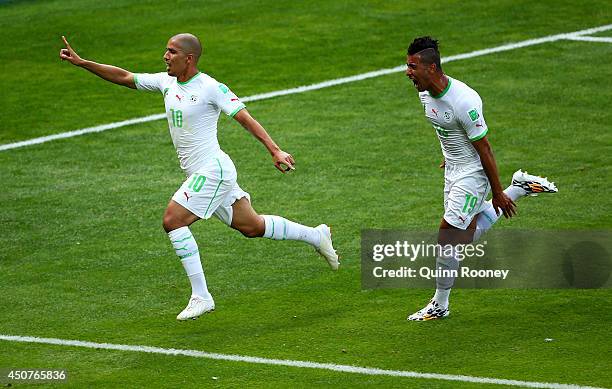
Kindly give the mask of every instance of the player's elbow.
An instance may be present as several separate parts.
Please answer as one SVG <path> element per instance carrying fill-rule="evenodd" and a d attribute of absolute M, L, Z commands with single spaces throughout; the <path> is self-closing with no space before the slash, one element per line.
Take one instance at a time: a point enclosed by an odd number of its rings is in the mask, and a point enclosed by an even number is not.
<path fill-rule="evenodd" d="M 125 77 L 123 77 L 119 84 L 132 89 L 136 89 L 135 78 L 133 74 L 132 73 L 128 73 Z"/>

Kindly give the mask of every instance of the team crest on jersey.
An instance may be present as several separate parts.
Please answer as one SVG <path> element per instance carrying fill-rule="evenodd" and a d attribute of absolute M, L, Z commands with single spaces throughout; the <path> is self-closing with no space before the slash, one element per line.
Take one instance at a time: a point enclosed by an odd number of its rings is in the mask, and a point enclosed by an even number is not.
<path fill-rule="evenodd" d="M 478 120 L 479 116 L 479 114 L 478 112 L 475 108 L 471 110 L 468 113 L 471 120 L 474 121 Z"/>
<path fill-rule="evenodd" d="M 191 95 L 189 100 L 191 104 L 197 104 L 197 103 L 199 99 L 200 98 L 196 95 Z"/>
<path fill-rule="evenodd" d="M 449 111 L 445 111 L 443 117 L 444 115 L 444 121 L 446 122 L 450 122 L 452 118 L 452 113 Z"/>

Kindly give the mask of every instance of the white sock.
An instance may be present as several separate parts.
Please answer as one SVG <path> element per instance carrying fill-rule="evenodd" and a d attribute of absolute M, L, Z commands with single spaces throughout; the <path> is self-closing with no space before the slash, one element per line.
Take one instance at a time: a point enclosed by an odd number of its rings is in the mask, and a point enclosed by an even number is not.
<path fill-rule="evenodd" d="M 319 232 L 314 228 L 302 225 L 291 221 L 279 216 L 273 215 L 262 215 L 265 221 L 265 231 L 263 237 L 276 240 L 296 240 L 305 242 L 316 247 L 320 242 Z"/>
<path fill-rule="evenodd" d="M 443 307 L 448 307 L 449 301 L 449 295 L 451 291 L 450 287 L 449 289 L 436 289 L 436 291 L 434 295 L 433 300 L 437 302 Z"/>
<path fill-rule="evenodd" d="M 449 295 L 455 279 L 455 276 L 443 276 L 445 277 L 438 276 L 436 279 L 436 290 L 433 299 L 443 307 L 448 307 L 449 301 Z M 438 256 L 436 259 L 436 269 L 439 273 L 441 270 L 458 270 L 460 266 L 459 260 L 456 257 L 454 250 L 449 256 Z"/>
<path fill-rule="evenodd" d="M 510 185 L 509 187 L 504 190 L 504 193 L 514 201 L 516 201 L 521 198 L 525 196 L 527 193 L 524 189 L 518 186 Z"/>
<path fill-rule="evenodd" d="M 488 231 L 499 218 L 502 215 L 497 215 L 492 205 L 491 199 L 483 204 L 483 209 L 476 217 L 476 229 L 474 233 L 473 242 L 477 241 L 481 238 L 484 233 Z"/>
<path fill-rule="evenodd" d="M 477 222 L 476 229 L 473 240 L 474 242 L 480 239 L 484 233 L 488 231 L 499 218 L 503 214 L 497 215 L 492 205 L 492 201 L 490 200 L 484 203 L 482 211 L 477 216 Z M 526 191 L 520 187 L 511 185 L 503 191 L 504 193 L 514 201 L 516 201 L 526 195 Z"/>
<path fill-rule="evenodd" d="M 208 290 L 199 254 L 199 250 L 196 241 L 188 227 L 185 226 L 169 232 L 168 235 L 174 248 L 176 253 L 179 257 L 187 275 L 189 277 L 192 289 L 192 295 L 197 295 L 207 299 L 212 298 Z"/>

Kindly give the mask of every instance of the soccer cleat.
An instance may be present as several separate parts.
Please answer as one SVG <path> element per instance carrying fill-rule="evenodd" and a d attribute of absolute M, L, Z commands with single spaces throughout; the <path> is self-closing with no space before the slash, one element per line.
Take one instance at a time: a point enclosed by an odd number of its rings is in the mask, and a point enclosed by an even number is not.
<path fill-rule="evenodd" d="M 196 295 L 192 295 L 186 308 L 177 316 L 177 320 L 181 320 L 182 321 L 190 319 L 195 319 L 205 313 L 209 312 L 214 311 L 215 307 L 214 302 L 212 298 L 208 299 L 204 299 L 203 297 Z"/>
<path fill-rule="evenodd" d="M 432 299 L 427 306 L 420 310 L 408 316 L 407 320 L 412 321 L 425 321 L 443 318 L 448 316 L 450 314 L 450 310 L 446 307 L 441 307 L 439 303 Z"/>
<path fill-rule="evenodd" d="M 526 172 L 520 171 L 520 169 L 514 173 L 512 179 L 512 185 L 517 186 L 521 188 L 526 191 L 526 195 L 537 196 L 538 193 L 554 193 L 559 192 L 554 182 L 549 182 L 547 178 L 543 178 L 538 176 L 531 175 Z"/>
<path fill-rule="evenodd" d="M 321 224 L 315 228 L 319 233 L 320 237 L 320 241 L 319 245 L 316 249 L 317 252 L 326 259 L 332 269 L 333 270 L 337 270 L 339 266 L 339 258 L 336 252 L 333 247 L 331 236 L 331 230 L 326 224 Z"/>

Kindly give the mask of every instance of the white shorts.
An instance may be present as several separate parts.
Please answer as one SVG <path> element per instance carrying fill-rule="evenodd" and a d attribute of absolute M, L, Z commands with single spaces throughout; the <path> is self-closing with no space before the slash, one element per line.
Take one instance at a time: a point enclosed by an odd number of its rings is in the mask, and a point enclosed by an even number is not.
<path fill-rule="evenodd" d="M 473 219 L 482 209 L 484 203 L 490 192 L 490 184 L 484 171 L 472 173 L 468 175 L 454 179 L 445 177 L 444 198 L 444 219 L 453 226 L 461 229 L 466 230 Z"/>
<path fill-rule="evenodd" d="M 231 225 L 233 214 L 232 204 L 245 196 L 250 202 L 250 195 L 239 187 L 237 180 L 237 176 L 235 168 L 230 158 L 223 153 L 219 158 L 214 158 L 198 171 L 190 175 L 187 179 L 175 193 L 171 199 L 176 202 L 200 218 L 207 219 L 214 215 L 226 224 Z"/>

